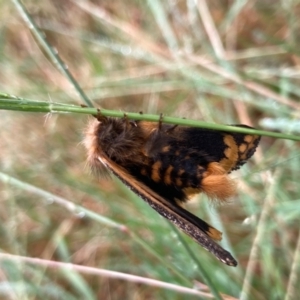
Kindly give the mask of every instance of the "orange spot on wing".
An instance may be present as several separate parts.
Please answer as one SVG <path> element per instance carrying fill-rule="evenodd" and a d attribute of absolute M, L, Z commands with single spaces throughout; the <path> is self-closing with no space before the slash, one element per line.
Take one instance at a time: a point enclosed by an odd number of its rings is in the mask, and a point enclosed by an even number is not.
<path fill-rule="evenodd" d="M 152 170 L 151 177 L 153 181 L 158 182 L 159 182 L 161 178 L 160 177 L 160 173 L 161 165 L 162 165 L 161 161 L 156 161 L 152 166 Z"/>
<path fill-rule="evenodd" d="M 211 225 L 207 233 L 212 239 L 219 241 L 222 239 L 222 232 L 221 232 L 213 227 Z"/>
<path fill-rule="evenodd" d="M 164 152 L 165 153 L 170 151 L 170 146 L 168 145 L 169 146 L 165 146 L 162 148 L 162 152 Z"/>
<path fill-rule="evenodd" d="M 220 164 L 227 172 L 236 166 L 236 164 L 238 160 L 238 149 L 233 137 L 234 136 L 229 135 L 225 135 L 223 139 L 223 140 L 227 147 L 224 152 L 225 158 L 224 158 L 219 162 Z"/>
<path fill-rule="evenodd" d="M 171 165 L 170 165 L 165 172 L 164 177 L 164 183 L 167 185 L 171 185 L 172 181 L 171 180 L 171 173 L 174 167 Z"/>
<path fill-rule="evenodd" d="M 240 153 L 240 158 L 244 160 L 248 159 L 249 157 L 249 152 L 253 151 L 257 146 L 257 144 L 260 138 L 258 135 L 246 135 L 244 138 L 245 143 L 246 147 L 244 151 L 241 149 L 238 150 L 242 153 Z M 250 155 L 251 157 L 251 154 Z"/>
<path fill-rule="evenodd" d="M 180 178 L 176 178 L 175 180 L 175 184 L 179 187 L 183 186 L 182 185 L 182 180 Z"/>
<path fill-rule="evenodd" d="M 254 142 L 252 141 L 257 137 L 252 135 L 247 135 L 244 137 L 244 141 L 248 143 Z"/>
<path fill-rule="evenodd" d="M 239 152 L 244 153 L 247 149 L 248 148 L 247 144 L 243 143 L 240 145 L 239 144 L 239 149 L 238 147 Z"/>
<path fill-rule="evenodd" d="M 178 173 L 176 173 L 180 176 L 185 173 L 185 170 L 183 169 L 179 169 Z"/>
<path fill-rule="evenodd" d="M 149 175 L 147 174 L 147 170 L 144 168 L 141 169 L 141 174 L 145 176 Z"/>
<path fill-rule="evenodd" d="M 198 188 L 186 187 L 188 188 L 184 188 L 183 191 L 185 194 L 187 199 L 190 199 L 201 192 L 201 190 L 202 189 Z"/>

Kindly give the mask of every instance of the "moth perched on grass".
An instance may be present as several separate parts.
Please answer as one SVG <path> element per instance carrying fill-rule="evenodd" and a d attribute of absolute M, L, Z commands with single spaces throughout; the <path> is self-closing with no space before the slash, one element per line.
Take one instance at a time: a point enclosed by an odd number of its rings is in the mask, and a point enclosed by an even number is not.
<path fill-rule="evenodd" d="M 222 233 L 207 223 L 183 208 L 182 204 L 196 194 L 203 192 L 210 198 L 224 201 L 236 194 L 235 183 L 229 178 L 228 173 L 239 168 L 253 155 L 260 140 L 260 136 L 247 134 L 226 132 L 190 127 L 178 126 L 142 121 L 129 120 L 125 117 L 121 119 L 103 116 L 99 113 L 98 117 L 88 125 L 84 142 L 88 153 L 88 161 L 93 170 L 98 173 L 105 169 L 107 169 L 144 200 L 161 215 L 170 221 L 192 238 L 222 262 L 230 266 L 236 266 L 237 262 L 228 251 L 224 250 L 216 241 L 222 240 Z M 242 127 L 249 127 L 244 125 L 234 125 Z"/>

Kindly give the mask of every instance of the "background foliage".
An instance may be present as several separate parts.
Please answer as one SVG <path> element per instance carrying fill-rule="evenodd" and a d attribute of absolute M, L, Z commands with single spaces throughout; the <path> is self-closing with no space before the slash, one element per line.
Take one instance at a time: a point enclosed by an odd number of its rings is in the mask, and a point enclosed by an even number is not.
<path fill-rule="evenodd" d="M 226 267 L 188 238 L 182 237 L 200 262 L 205 274 L 201 273 L 195 261 L 182 245 L 168 223 L 115 179 L 103 178 L 98 180 L 91 175 L 85 163 L 85 152 L 81 143 L 88 117 L 71 114 L 63 115 L 1 111 L 0 167 L 2 173 L 20 180 L 8 183 L 0 176 L 0 236 L 2 252 L 118 271 L 209 291 L 204 284 L 210 280 L 225 299 L 299 299 L 299 216 L 300 212 L 299 159 L 299 142 L 263 138 L 259 149 L 252 160 L 239 171 L 232 174 L 239 186 L 239 196 L 226 205 L 209 204 L 203 195 L 188 204 L 187 208 L 225 232 L 223 246 L 233 252 L 239 263 L 237 268 Z M 297 1 L 158 1 L 39 1 L 27 0 L 23 3 L 50 43 L 58 52 L 80 85 L 96 106 L 115 110 L 154 113 L 226 124 L 242 123 L 263 129 L 299 134 L 299 19 L 300 7 Z M 1 299 L 195 299 L 198 297 L 127 281 L 61 269 L 46 268 L 37 264 L 21 264 L 13 260 L 5 260 L 1 258 L 0 286 Z M 68 80 L 58 71 L 38 45 L 12 2 L 1 0 L 0 47 L 0 90 L 31 99 L 76 104 L 83 103 Z M 88 210 L 69 210 L 68 203 L 74 203 Z M 57 195 L 67 201 L 65 206 L 57 201 Z M 38 193 L 36 187 L 49 194 Z"/>

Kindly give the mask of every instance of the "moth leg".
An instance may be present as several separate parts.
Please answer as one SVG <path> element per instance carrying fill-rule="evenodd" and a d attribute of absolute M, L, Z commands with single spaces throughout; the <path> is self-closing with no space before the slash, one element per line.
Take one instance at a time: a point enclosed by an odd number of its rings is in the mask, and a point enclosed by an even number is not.
<path fill-rule="evenodd" d="M 163 113 L 160 113 L 159 121 L 158 128 L 160 132 L 162 128 L 163 118 Z"/>
<path fill-rule="evenodd" d="M 97 114 L 93 115 L 93 117 L 94 117 L 100 122 L 105 123 L 107 121 L 107 117 L 102 115 L 101 110 L 100 108 L 97 108 Z"/>
<path fill-rule="evenodd" d="M 166 130 L 166 133 L 171 133 L 171 132 L 180 125 L 176 124 Z M 184 116 L 183 119 L 186 119 Z"/>
<path fill-rule="evenodd" d="M 129 122 L 132 127 L 138 127 L 137 122 L 133 120 L 129 120 L 131 121 Z"/>
<path fill-rule="evenodd" d="M 129 121 L 128 116 L 125 112 L 123 115 L 123 118 L 121 118 L 125 121 L 125 125 L 126 129 L 129 129 L 130 128 L 129 124 L 130 126 L 130 119 Z"/>
<path fill-rule="evenodd" d="M 176 124 L 166 130 L 165 132 L 167 133 L 171 133 L 177 126 L 178 128 L 178 124 Z"/>
<path fill-rule="evenodd" d="M 126 130 L 129 130 L 133 127 L 137 127 L 137 122 L 135 120 L 131 120 L 129 119 L 127 114 L 125 113 L 124 112 L 123 119 L 125 122 Z"/>
<path fill-rule="evenodd" d="M 158 128 L 160 132 L 162 130 L 163 122 L 163 115 L 164 114 L 160 113 L 159 121 L 159 125 Z M 165 130 L 165 133 L 169 133 L 173 131 L 178 125 L 176 124 L 174 125 L 169 128 Z"/>

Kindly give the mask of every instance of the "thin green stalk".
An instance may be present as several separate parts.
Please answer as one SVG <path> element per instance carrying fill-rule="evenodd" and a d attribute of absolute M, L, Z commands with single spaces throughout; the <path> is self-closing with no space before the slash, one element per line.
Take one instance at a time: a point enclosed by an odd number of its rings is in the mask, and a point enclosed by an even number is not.
<path fill-rule="evenodd" d="M 203 121 L 199 121 L 163 116 L 139 113 L 133 113 L 102 109 L 90 108 L 67 104 L 41 101 L 34 101 L 10 95 L 4 93 L 0 93 L 0 110 L 9 110 L 29 112 L 58 113 L 78 113 L 83 114 L 96 115 L 100 112 L 104 116 L 121 118 L 126 115 L 129 119 L 156 122 L 162 121 L 164 123 L 203 128 L 207 129 L 241 133 L 253 134 L 297 141 L 300 141 L 300 136 L 275 132 L 272 132 L 241 127 L 209 123 Z"/>
<path fill-rule="evenodd" d="M 126 226 L 111 219 L 101 215 L 83 207 L 63 198 L 51 193 L 32 185 L 19 180 L 4 173 L 0 172 L 0 182 L 5 183 L 40 196 L 48 201 L 54 202 L 59 205 L 65 208 L 75 214 L 85 216 L 95 221 L 105 225 L 109 227 L 115 228 L 127 234 L 145 250 L 163 264 L 167 268 L 170 270 L 187 285 L 191 283 L 181 273 L 164 259 L 152 248 L 142 239 L 137 235 L 130 231 Z"/>
<path fill-rule="evenodd" d="M 190 281 L 179 271 L 174 267 L 167 262 L 167 260 L 158 253 L 151 247 L 149 245 L 147 242 L 135 234 L 136 233 L 131 232 L 130 235 L 134 241 L 141 245 L 142 248 L 146 249 L 148 253 L 149 253 L 154 257 L 161 263 L 169 269 L 182 280 L 185 284 L 189 285 L 190 283 Z"/>
<path fill-rule="evenodd" d="M 44 34 L 40 31 L 32 18 L 23 5 L 20 0 L 12 0 L 19 12 L 31 31 L 33 35 L 37 40 L 42 48 L 46 53 L 56 67 L 70 82 L 86 104 L 90 107 L 94 107 L 91 101 L 84 92 L 79 85 L 69 70 L 67 65 L 63 61 L 60 57 L 57 50 L 52 47 L 47 41 Z"/>
<path fill-rule="evenodd" d="M 287 287 L 286 295 L 284 300 L 291 300 L 295 299 L 295 300 L 300 296 L 298 295 L 297 294 L 297 285 L 299 281 L 299 275 L 300 255 L 300 233 L 299 231 L 296 249 L 294 253 L 292 267 L 291 265 L 291 270 Z"/>
<path fill-rule="evenodd" d="M 242 289 L 240 295 L 240 300 L 247 300 L 251 298 L 251 293 L 252 283 L 255 273 L 255 267 L 258 261 L 259 251 L 260 246 L 264 238 L 266 227 L 270 213 L 275 203 L 275 192 L 278 185 L 276 185 L 280 170 L 276 170 L 273 176 L 270 172 L 265 175 L 269 177 L 270 184 L 268 192 L 262 208 L 260 217 L 257 226 L 257 231 L 252 246 L 245 275 L 244 277 Z"/>
<path fill-rule="evenodd" d="M 91 219 L 106 225 L 107 226 L 115 228 L 124 231 L 125 226 L 110 219 L 74 203 L 63 198 L 29 184 L 12 177 L 4 173 L 0 172 L 0 181 L 13 186 L 40 196 L 44 199 L 47 199 L 47 201 L 54 202 L 64 207 L 68 210 L 77 215 L 87 216 Z"/>
<path fill-rule="evenodd" d="M 211 292 L 217 300 L 221 300 L 223 299 L 220 294 L 217 288 L 213 282 L 210 278 L 208 274 L 201 264 L 188 245 L 182 237 L 177 228 L 172 224 L 168 222 L 168 223 L 176 234 L 178 238 L 186 250 L 189 255 L 195 263 L 197 266 L 198 270 L 207 286 L 209 287 Z"/>

